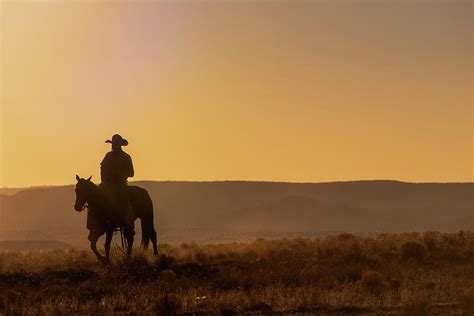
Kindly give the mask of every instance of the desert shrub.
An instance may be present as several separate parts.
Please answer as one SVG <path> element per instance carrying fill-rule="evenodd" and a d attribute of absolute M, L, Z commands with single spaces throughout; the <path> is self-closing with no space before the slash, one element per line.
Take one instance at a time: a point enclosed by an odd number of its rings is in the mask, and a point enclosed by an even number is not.
<path fill-rule="evenodd" d="M 359 265 L 351 265 L 344 269 L 340 269 L 341 271 L 340 275 L 338 278 L 339 281 L 346 283 L 355 283 L 360 280 L 361 280 L 363 274 L 363 270 L 361 266 Z"/>
<path fill-rule="evenodd" d="M 373 291 L 378 291 L 383 288 L 384 284 L 383 276 L 379 273 L 379 272 L 370 270 L 365 272 L 362 276 L 361 280 L 361 284 L 366 290 Z"/>
<path fill-rule="evenodd" d="M 439 237 L 439 233 L 433 232 L 428 231 L 423 234 L 423 242 L 429 251 L 432 251 L 437 249 L 437 245 Z"/>
<path fill-rule="evenodd" d="M 161 280 L 168 283 L 170 282 L 174 282 L 177 278 L 177 274 L 171 269 L 167 269 L 160 271 L 158 277 Z"/>
<path fill-rule="evenodd" d="M 248 311 L 252 313 L 253 312 L 259 314 L 271 314 L 272 310 L 273 310 L 272 306 L 266 303 L 262 302 L 258 302 L 249 308 Z"/>
<path fill-rule="evenodd" d="M 240 287 L 249 288 L 253 285 L 255 286 L 255 285 L 250 278 L 251 277 L 246 276 L 239 279 L 235 278 L 232 271 L 223 271 L 217 275 L 215 279 L 214 278 L 215 287 L 221 290 L 226 291 L 236 289 Z"/>
<path fill-rule="evenodd" d="M 194 256 L 194 260 L 195 260 L 200 263 L 204 264 L 208 264 L 210 262 L 209 257 L 208 253 L 207 255 L 203 250 L 199 250 L 195 252 Z"/>
<path fill-rule="evenodd" d="M 339 241 L 343 241 L 354 240 L 355 238 L 356 237 L 352 234 L 348 233 L 342 233 L 337 236 Z"/>
<path fill-rule="evenodd" d="M 114 287 L 109 284 L 98 284 L 95 280 L 90 280 L 84 282 L 76 287 L 75 288 L 74 296 L 82 303 L 93 300 L 100 301 L 103 297 L 110 296 L 114 294 L 116 290 Z M 51 297 L 59 296 L 59 292 L 55 295 Z M 58 290 L 60 289 L 58 285 Z"/>
<path fill-rule="evenodd" d="M 401 283 L 399 279 L 394 278 L 390 278 L 388 282 L 388 284 L 391 290 L 395 291 L 399 291 L 399 290 L 401 287 Z"/>
<path fill-rule="evenodd" d="M 419 242 L 413 241 L 409 241 L 402 244 L 402 245 L 400 249 L 401 258 L 405 260 L 412 259 L 418 262 L 423 262 L 426 258 L 428 254 L 428 252 L 427 247 L 423 244 Z"/>
<path fill-rule="evenodd" d="M 166 254 L 162 254 L 156 259 L 155 264 L 155 265 L 158 269 L 163 270 L 168 269 L 172 269 L 177 265 L 176 260 L 174 257 L 165 255 Z"/>
<path fill-rule="evenodd" d="M 161 299 L 160 299 L 154 304 L 153 308 L 153 312 L 157 315 L 178 315 L 179 310 L 180 306 L 178 298 L 173 295 L 172 296 L 166 295 Z"/>
<path fill-rule="evenodd" d="M 430 304 L 428 301 L 424 300 L 415 300 L 405 304 L 405 305 L 402 311 L 402 315 L 405 316 L 429 316 L 433 314 L 430 310 Z"/>

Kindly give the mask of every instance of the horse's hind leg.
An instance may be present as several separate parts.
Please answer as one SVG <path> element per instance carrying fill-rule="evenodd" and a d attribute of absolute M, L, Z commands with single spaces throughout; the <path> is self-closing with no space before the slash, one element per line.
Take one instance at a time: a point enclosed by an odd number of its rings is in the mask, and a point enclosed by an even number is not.
<path fill-rule="evenodd" d="M 156 256 L 158 253 L 157 241 L 157 237 L 156 232 L 153 226 L 151 228 L 151 230 L 150 237 L 152 242 L 154 255 Z M 151 224 L 153 225 L 153 223 Z"/>
<path fill-rule="evenodd" d="M 107 263 L 110 263 L 110 254 L 111 242 L 113 234 L 113 230 L 112 229 L 108 229 L 106 232 L 105 248 L 106 258 Z"/>
<path fill-rule="evenodd" d="M 149 218 L 147 222 L 147 233 L 152 242 L 154 255 L 156 255 L 158 254 L 157 241 L 157 235 L 154 227 L 154 223 L 153 218 Z"/>
<path fill-rule="evenodd" d="M 144 249 L 148 249 L 148 247 L 150 239 L 151 239 L 153 247 L 154 255 L 157 255 L 158 251 L 157 246 L 157 239 L 156 232 L 154 228 L 153 217 L 145 217 L 142 221 L 142 245 Z"/>
<path fill-rule="evenodd" d="M 141 246 L 143 250 L 147 250 L 149 245 L 149 242 L 150 238 L 148 228 L 144 219 L 141 219 L 142 235 Z"/>

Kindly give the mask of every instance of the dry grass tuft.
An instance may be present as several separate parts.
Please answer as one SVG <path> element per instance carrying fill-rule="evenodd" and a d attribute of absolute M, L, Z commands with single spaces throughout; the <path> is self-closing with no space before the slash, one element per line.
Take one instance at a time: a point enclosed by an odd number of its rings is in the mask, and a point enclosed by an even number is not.
<path fill-rule="evenodd" d="M 401 258 L 405 260 L 409 260 L 411 259 L 419 263 L 420 263 L 424 262 L 428 255 L 428 251 L 426 246 L 423 244 L 417 241 L 406 241 L 401 247 Z"/>
<path fill-rule="evenodd" d="M 162 299 L 160 299 L 156 302 L 154 304 L 152 308 L 153 313 L 157 315 L 167 315 L 171 316 L 178 315 L 179 313 L 179 309 L 180 307 L 178 298 L 174 296 L 164 295 Z"/>
<path fill-rule="evenodd" d="M 406 304 L 403 309 L 402 315 L 405 316 L 429 316 L 433 315 L 430 308 L 430 303 L 426 300 L 415 300 Z"/>
<path fill-rule="evenodd" d="M 379 292 L 383 289 L 384 285 L 384 281 L 383 277 L 379 272 L 370 270 L 364 273 L 361 280 L 361 285 L 367 290 L 373 292 Z"/>

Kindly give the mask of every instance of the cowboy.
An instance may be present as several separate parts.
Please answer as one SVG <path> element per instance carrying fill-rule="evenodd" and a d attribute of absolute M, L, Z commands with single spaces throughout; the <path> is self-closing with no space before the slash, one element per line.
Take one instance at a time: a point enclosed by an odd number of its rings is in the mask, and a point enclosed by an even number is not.
<path fill-rule="evenodd" d="M 128 190 L 127 181 L 127 177 L 134 177 L 134 170 L 131 157 L 127 153 L 122 150 L 122 146 L 128 146 L 128 141 L 117 134 L 114 134 L 111 140 L 107 140 L 106 143 L 111 143 L 112 147 L 111 151 L 107 153 L 101 163 L 101 185 L 107 193 L 113 206 L 113 214 L 111 214 L 112 220 L 124 228 L 124 235 L 134 234 L 134 228 L 133 213 Z"/>

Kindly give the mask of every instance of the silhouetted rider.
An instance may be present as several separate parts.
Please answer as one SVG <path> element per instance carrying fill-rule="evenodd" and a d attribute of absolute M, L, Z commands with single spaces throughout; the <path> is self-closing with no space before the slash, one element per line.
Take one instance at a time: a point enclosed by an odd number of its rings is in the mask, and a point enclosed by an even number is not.
<path fill-rule="evenodd" d="M 124 227 L 124 234 L 134 234 L 134 229 L 133 214 L 127 184 L 127 177 L 134 177 L 134 170 L 131 157 L 127 153 L 122 150 L 122 146 L 128 146 L 128 141 L 117 134 L 114 134 L 111 140 L 107 140 L 106 143 L 112 143 L 112 150 L 106 154 L 101 163 L 101 185 L 107 192 L 114 207 L 114 214 L 111 216 Z"/>

